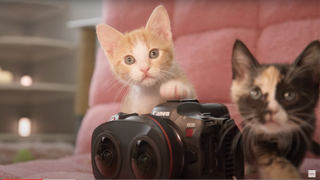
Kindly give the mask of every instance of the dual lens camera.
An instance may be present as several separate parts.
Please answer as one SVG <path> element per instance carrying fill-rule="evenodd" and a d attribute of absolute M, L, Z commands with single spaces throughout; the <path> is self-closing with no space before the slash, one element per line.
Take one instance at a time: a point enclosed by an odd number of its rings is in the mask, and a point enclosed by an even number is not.
<path fill-rule="evenodd" d="M 93 133 L 92 138 L 92 162 L 93 172 L 96 179 L 207 179 L 230 179 L 234 176 L 240 179 L 244 179 L 244 161 L 240 132 L 234 122 L 230 117 L 227 107 L 222 104 L 202 104 L 195 100 L 179 100 L 175 101 L 169 101 L 159 105 L 154 108 L 151 114 L 131 114 L 119 113 L 113 116 L 105 123 L 97 127 Z M 236 142 L 234 141 L 236 137 L 239 137 Z"/>

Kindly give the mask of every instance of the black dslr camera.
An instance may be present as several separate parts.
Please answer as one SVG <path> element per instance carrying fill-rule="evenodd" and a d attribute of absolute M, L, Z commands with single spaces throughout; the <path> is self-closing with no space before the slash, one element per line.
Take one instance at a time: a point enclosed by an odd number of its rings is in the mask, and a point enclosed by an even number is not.
<path fill-rule="evenodd" d="M 244 160 L 240 132 L 234 122 L 230 117 L 227 107 L 221 104 L 201 104 L 196 100 L 173 100 L 159 105 L 154 108 L 151 114 L 142 114 L 144 115 L 118 113 L 110 118 L 106 123 L 102 124 L 95 129 L 92 136 L 92 140 L 91 153 L 93 172 L 96 179 L 207 179 L 230 179 L 234 176 L 239 179 L 244 179 Z M 238 142 L 232 142 L 236 137 L 238 134 Z"/>

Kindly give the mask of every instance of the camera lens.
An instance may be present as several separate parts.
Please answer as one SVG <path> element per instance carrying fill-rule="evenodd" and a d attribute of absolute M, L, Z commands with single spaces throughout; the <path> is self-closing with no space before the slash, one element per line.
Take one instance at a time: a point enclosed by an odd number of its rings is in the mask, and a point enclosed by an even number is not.
<path fill-rule="evenodd" d="M 101 155 L 102 159 L 107 165 L 111 165 L 111 164 L 113 160 L 113 154 L 111 150 L 110 149 L 109 147 L 108 149 L 103 151 Z"/>
<path fill-rule="evenodd" d="M 103 176 L 108 177 L 114 176 L 115 172 L 117 169 L 119 163 L 119 159 L 118 156 L 119 150 L 117 150 L 115 144 L 110 138 L 114 139 L 111 137 L 113 136 L 105 137 L 107 136 L 101 136 L 96 144 L 95 153 L 95 162 L 98 169 Z"/>
<path fill-rule="evenodd" d="M 133 145 L 131 153 L 131 167 L 134 174 L 137 179 L 152 179 L 156 176 L 158 168 L 158 162 L 157 157 L 155 151 L 151 145 L 146 141 L 142 140 L 137 140 L 135 144 Z"/>
<path fill-rule="evenodd" d="M 138 161 L 139 166 L 140 164 L 140 170 L 141 168 L 142 172 L 148 172 L 148 171 L 150 168 L 152 164 L 150 156 L 147 154 L 143 154 L 139 156 Z"/>

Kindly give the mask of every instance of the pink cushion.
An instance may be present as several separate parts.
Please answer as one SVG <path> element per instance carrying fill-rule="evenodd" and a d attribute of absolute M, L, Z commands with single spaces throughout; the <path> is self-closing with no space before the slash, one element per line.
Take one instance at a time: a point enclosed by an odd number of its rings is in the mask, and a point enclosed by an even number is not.
<path fill-rule="evenodd" d="M 264 28 L 269 25 L 281 23 L 286 21 L 302 19 L 310 19 L 319 17 L 320 13 L 319 9 L 320 5 L 320 1 L 318 0 L 279 0 L 281 1 L 273 0 L 262 0 L 264 1 L 260 1 L 259 12 L 259 24 L 261 28 Z"/>
<path fill-rule="evenodd" d="M 187 73 L 188 77 L 195 86 L 198 96 L 199 102 L 211 102 L 230 103 L 230 87 L 232 78 L 231 67 L 231 58 L 232 48 L 236 38 L 243 40 L 254 53 L 255 51 L 255 44 L 257 36 L 257 32 L 249 29 L 231 28 L 227 28 L 219 30 L 203 32 L 198 34 L 193 34 L 182 36 L 176 39 L 175 46 L 176 58 Z"/>
<path fill-rule="evenodd" d="M 295 59 L 311 41 L 316 40 L 320 40 L 320 18 L 316 19 L 310 19 L 304 20 L 290 21 L 275 25 L 270 26 L 264 29 L 261 33 L 261 35 L 258 41 L 257 57 L 259 61 L 266 63 L 285 62 L 293 62 Z"/>
<path fill-rule="evenodd" d="M 174 16 L 172 17 L 173 21 L 172 29 L 174 37 L 178 37 L 182 35 L 196 33 L 202 33 L 207 31 L 216 29 L 233 27 L 250 28 L 256 28 L 258 21 L 258 15 L 257 17 L 258 9 L 258 1 L 246 0 L 239 1 L 237 0 L 231 0 L 227 1 L 219 0 L 204 1 L 192 0 L 186 1 L 176 1 L 175 6 L 174 12 Z"/>
<path fill-rule="evenodd" d="M 76 144 L 75 154 L 91 153 L 91 142 L 92 134 L 95 128 L 99 126 L 101 124 L 107 122 L 110 118 L 110 117 L 114 115 L 120 111 L 120 108 L 119 103 L 111 103 L 107 104 L 100 104 L 90 108 L 87 112 L 83 120 L 80 128 L 78 132 Z"/>
<path fill-rule="evenodd" d="M 124 90 L 116 97 L 117 92 L 120 92 L 120 87 L 121 89 L 122 85 L 115 77 L 113 73 L 110 69 L 108 60 L 104 54 L 103 50 L 100 48 L 97 52 L 97 57 L 95 67 L 95 71 L 94 71 L 91 83 L 89 95 L 89 105 L 90 107 L 103 103 L 110 102 L 114 103 L 115 102 L 120 102 L 122 99 L 125 90 Z"/>
<path fill-rule="evenodd" d="M 174 3 L 171 1 L 151 0 L 153 1 L 145 0 L 109 0 L 107 1 L 103 1 L 103 22 L 113 27 L 119 31 L 123 33 L 123 32 L 130 31 L 134 29 L 139 28 L 146 25 L 148 19 L 155 7 L 161 4 L 164 5 L 170 17 L 172 17 L 173 5 Z"/>

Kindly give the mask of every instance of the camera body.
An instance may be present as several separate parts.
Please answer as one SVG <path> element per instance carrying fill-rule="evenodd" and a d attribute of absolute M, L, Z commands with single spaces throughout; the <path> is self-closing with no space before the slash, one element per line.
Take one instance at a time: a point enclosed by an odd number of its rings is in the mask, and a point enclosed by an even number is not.
<path fill-rule="evenodd" d="M 230 179 L 234 176 L 240 179 L 244 179 L 244 164 L 243 151 L 241 143 L 241 134 L 234 122 L 230 117 L 227 107 L 222 104 L 211 103 L 207 104 L 202 104 L 195 100 L 172 100 L 154 107 L 152 113 L 143 115 L 119 113 L 113 116 L 105 123 L 97 127 L 93 133 L 92 138 L 92 162 L 93 172 L 96 179 L 176 179 L 180 178 L 185 179 Z"/>

